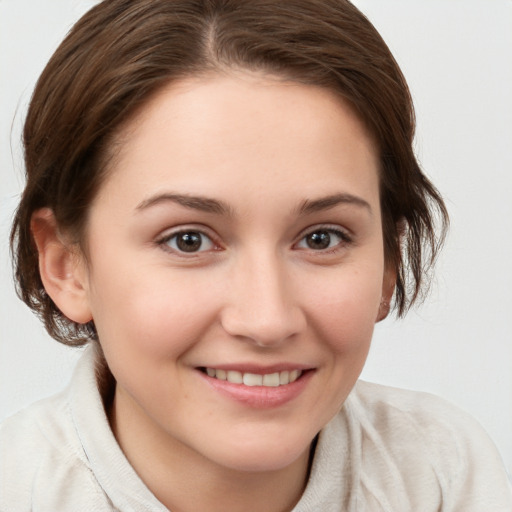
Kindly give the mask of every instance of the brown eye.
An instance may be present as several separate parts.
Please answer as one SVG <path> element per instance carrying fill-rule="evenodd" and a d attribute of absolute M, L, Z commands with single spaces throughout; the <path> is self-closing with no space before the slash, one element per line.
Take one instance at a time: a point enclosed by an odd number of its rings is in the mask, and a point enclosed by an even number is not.
<path fill-rule="evenodd" d="M 184 231 L 175 234 L 168 238 L 165 242 L 170 248 L 178 252 L 191 253 L 209 250 L 213 247 L 213 243 L 209 237 L 202 233 L 197 231 Z"/>
<path fill-rule="evenodd" d="M 310 249 L 319 250 L 325 249 L 329 247 L 331 243 L 331 234 L 327 231 L 317 231 L 306 236 L 305 239 L 307 245 Z"/>
<path fill-rule="evenodd" d="M 296 246 L 300 249 L 307 249 L 315 251 L 321 251 L 329 249 L 333 249 L 339 246 L 342 246 L 351 242 L 350 237 L 342 231 L 337 229 L 318 229 L 309 233 L 302 238 Z"/>

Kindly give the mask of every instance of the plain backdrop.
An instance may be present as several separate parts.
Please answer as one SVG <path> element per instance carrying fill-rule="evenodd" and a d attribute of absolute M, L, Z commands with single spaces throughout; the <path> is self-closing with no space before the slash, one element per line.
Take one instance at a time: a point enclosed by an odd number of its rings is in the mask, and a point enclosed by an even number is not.
<path fill-rule="evenodd" d="M 355 2 L 377 27 L 389 45 L 408 80 L 416 106 L 418 125 L 415 149 L 424 168 L 445 197 L 451 216 L 451 229 L 431 293 L 425 303 L 400 322 L 390 318 L 377 326 L 371 353 L 362 377 L 371 381 L 436 393 L 474 414 L 497 444 L 508 469 L 512 473 L 512 38 L 512 0 L 360 0 Z M 81 350 L 67 348 L 48 338 L 39 322 L 15 296 L 8 251 L 8 232 L 23 183 L 23 164 L 20 151 L 20 129 L 34 83 L 55 48 L 76 19 L 96 2 L 89 0 L 0 0 L 0 420 L 37 399 L 59 391 L 66 383 Z"/>

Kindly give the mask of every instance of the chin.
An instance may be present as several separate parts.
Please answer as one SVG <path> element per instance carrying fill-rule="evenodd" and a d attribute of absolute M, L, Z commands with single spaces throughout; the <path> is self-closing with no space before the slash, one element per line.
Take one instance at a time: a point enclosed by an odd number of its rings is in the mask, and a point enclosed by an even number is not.
<path fill-rule="evenodd" d="M 235 471 L 244 472 L 268 472 L 281 470 L 291 465 L 299 460 L 303 456 L 309 457 L 309 451 L 312 440 L 297 440 L 293 443 L 293 439 L 280 436 L 279 438 L 271 440 L 265 444 L 261 438 L 254 442 L 237 443 L 236 445 L 226 446 L 223 454 L 218 453 L 212 457 L 218 463 Z"/>

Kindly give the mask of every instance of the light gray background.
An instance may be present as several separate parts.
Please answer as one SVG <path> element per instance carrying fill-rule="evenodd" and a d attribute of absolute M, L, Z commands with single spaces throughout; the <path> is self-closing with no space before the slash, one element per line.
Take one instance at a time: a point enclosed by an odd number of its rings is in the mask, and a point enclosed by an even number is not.
<path fill-rule="evenodd" d="M 416 147 L 421 163 L 446 198 L 453 225 L 439 265 L 434 288 L 425 304 L 402 321 L 388 320 L 377 326 L 373 347 L 362 377 L 371 381 L 437 393 L 471 412 L 485 427 L 498 446 L 508 468 L 512 472 L 512 6 L 512 0 L 360 0 L 355 3 L 366 13 L 385 38 L 407 77 L 416 104 L 418 123 Z M 65 385 L 80 351 L 61 346 L 46 335 L 38 321 L 14 295 L 8 252 L 8 230 L 23 183 L 19 138 L 24 113 L 38 74 L 73 22 L 95 2 L 72 0 L 0 0 L 0 323 L 0 419 L 39 398 L 55 392 Z"/>

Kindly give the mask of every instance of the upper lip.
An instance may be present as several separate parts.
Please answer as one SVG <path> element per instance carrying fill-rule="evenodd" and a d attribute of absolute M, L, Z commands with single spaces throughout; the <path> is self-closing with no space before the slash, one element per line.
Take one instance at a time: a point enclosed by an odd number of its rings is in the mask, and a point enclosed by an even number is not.
<path fill-rule="evenodd" d="M 210 364 L 198 367 L 201 368 L 209 368 L 230 371 L 238 371 L 242 373 L 248 373 L 265 375 L 285 371 L 301 370 L 302 371 L 311 370 L 315 368 L 310 365 L 295 363 L 278 363 L 271 365 L 259 365 L 252 363 L 234 363 L 232 364 Z"/>

